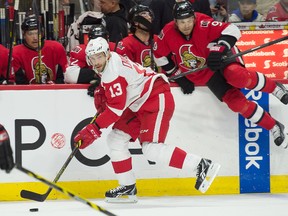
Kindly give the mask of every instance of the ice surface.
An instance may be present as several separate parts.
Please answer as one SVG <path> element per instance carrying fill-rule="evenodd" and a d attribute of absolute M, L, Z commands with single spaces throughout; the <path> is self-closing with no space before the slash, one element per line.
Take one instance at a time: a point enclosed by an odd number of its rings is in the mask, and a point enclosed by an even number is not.
<path fill-rule="evenodd" d="M 187 216 L 193 215 L 210 216 L 271 216 L 275 215 L 280 216 L 288 216 L 288 194 L 241 194 L 239 195 L 213 195 L 181 197 L 139 197 L 138 203 L 134 204 L 117 204 L 105 203 L 103 199 L 88 200 L 119 216 Z M 87 205 L 74 200 L 48 200 L 42 203 L 32 201 L 10 202 L 0 202 L 0 215 L 3 216 L 59 216 L 83 216 L 106 215 L 98 211 L 93 209 Z M 39 208 L 39 212 L 30 212 L 29 208 Z"/>

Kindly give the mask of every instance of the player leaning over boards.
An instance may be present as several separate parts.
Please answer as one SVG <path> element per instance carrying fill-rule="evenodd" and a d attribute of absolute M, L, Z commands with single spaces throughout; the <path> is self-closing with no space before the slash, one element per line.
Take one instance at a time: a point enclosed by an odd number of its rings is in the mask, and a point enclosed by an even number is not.
<path fill-rule="evenodd" d="M 119 181 L 120 186 L 114 189 L 107 191 L 105 195 L 107 201 L 117 201 L 122 197 L 127 195 L 132 202 L 137 202 L 137 193 L 135 176 L 132 170 L 132 160 L 128 148 L 128 143 L 131 138 L 130 132 L 140 133 L 139 138 L 143 153 L 147 160 L 153 161 L 166 167 L 173 167 L 191 172 L 196 171 L 197 178 L 195 188 L 203 192 L 207 190 L 217 174 L 221 165 L 210 162 L 212 160 L 205 159 L 191 153 L 187 153 L 178 147 L 164 143 L 169 127 L 170 120 L 174 111 L 174 100 L 170 90 L 170 86 L 167 78 L 164 74 L 156 73 L 149 68 L 145 68 L 138 64 L 114 52 L 110 52 L 107 41 L 103 38 L 97 38 L 89 41 L 86 50 L 87 59 L 101 78 L 101 84 L 104 89 L 107 100 L 105 110 L 96 118 L 95 122 L 84 127 L 74 138 L 75 143 L 82 139 L 82 144 L 79 148 L 85 148 L 91 144 L 101 136 L 101 129 L 105 128 L 114 123 L 113 129 L 108 137 L 107 143 L 110 149 L 110 155 L 114 171 Z M 141 124 L 129 124 L 129 121 L 134 118 L 138 119 Z"/>
<path fill-rule="evenodd" d="M 190 2 L 183 1 L 181 2 L 176 2 L 173 10 L 174 20 L 166 25 L 155 42 L 154 51 L 156 64 L 164 69 L 170 77 L 177 74 L 201 67 L 207 64 L 208 68 L 195 73 L 179 78 L 183 84 L 181 87 L 183 92 L 189 92 L 189 85 L 184 84 L 192 82 L 199 85 L 207 85 L 208 87 L 220 101 L 225 102 L 232 111 L 239 113 L 245 118 L 258 125 L 272 132 L 275 144 L 282 147 L 287 148 L 287 141 L 283 125 L 277 121 L 265 111 L 257 103 L 247 100 L 245 96 L 239 89 L 242 88 L 271 93 L 280 100 L 284 104 L 288 104 L 288 95 L 287 91 L 283 85 L 268 78 L 263 74 L 256 71 L 252 71 L 248 70 L 244 67 L 242 59 L 238 58 L 230 61 L 224 64 L 222 59 L 238 51 L 234 46 L 241 35 L 240 31 L 235 25 L 216 21 L 203 14 L 194 12 L 193 7 Z M 175 53 L 177 65 L 168 57 L 171 53 Z"/>

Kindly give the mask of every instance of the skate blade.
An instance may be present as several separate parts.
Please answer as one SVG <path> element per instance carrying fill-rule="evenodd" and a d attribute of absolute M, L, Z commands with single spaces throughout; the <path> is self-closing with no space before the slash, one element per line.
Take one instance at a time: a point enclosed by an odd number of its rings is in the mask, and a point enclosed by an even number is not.
<path fill-rule="evenodd" d="M 136 195 L 132 195 L 128 196 L 124 196 L 113 198 L 106 197 L 105 200 L 108 203 L 137 203 L 138 201 L 138 199 Z"/>
<path fill-rule="evenodd" d="M 207 171 L 207 175 L 205 179 L 200 186 L 199 189 L 200 192 L 204 193 L 208 190 L 218 173 L 220 169 L 221 165 L 216 163 L 214 164 L 210 167 L 209 168 L 208 173 Z"/>

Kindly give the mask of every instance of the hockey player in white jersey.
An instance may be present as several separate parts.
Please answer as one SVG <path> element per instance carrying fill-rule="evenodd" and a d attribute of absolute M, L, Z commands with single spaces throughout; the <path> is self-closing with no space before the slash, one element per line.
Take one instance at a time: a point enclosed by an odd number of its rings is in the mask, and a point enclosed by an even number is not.
<path fill-rule="evenodd" d="M 106 107 L 102 113 L 98 116 L 95 122 L 84 127 L 74 138 L 75 143 L 82 140 L 81 149 L 85 148 L 91 144 L 101 136 L 101 129 L 105 128 L 114 123 L 113 129 L 108 136 L 107 142 L 110 150 L 110 155 L 113 168 L 119 182 L 119 186 L 106 192 L 105 197 L 108 202 L 126 201 L 127 202 L 137 202 L 137 197 L 136 180 L 132 168 L 132 159 L 128 147 L 129 140 L 138 138 L 142 147 L 143 154 L 147 159 L 165 167 L 172 167 L 188 171 L 197 176 L 195 188 L 203 193 L 207 190 L 219 171 L 220 165 L 212 162 L 211 160 L 186 152 L 180 148 L 172 145 L 164 144 L 169 127 L 169 123 L 174 111 L 174 101 L 167 78 L 164 74 L 155 73 L 151 69 L 143 67 L 121 56 L 114 52 L 110 52 L 108 44 L 106 40 L 102 38 L 97 38 L 89 41 L 86 50 L 87 59 L 101 78 L 101 85 L 105 92 L 106 100 Z M 131 119 L 135 119 L 134 123 L 130 124 Z"/>

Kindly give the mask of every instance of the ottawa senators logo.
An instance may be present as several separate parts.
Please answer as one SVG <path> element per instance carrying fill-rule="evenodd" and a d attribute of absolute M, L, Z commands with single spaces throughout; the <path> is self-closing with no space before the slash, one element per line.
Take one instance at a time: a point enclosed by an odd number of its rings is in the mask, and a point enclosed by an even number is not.
<path fill-rule="evenodd" d="M 35 79 L 33 82 L 35 82 L 38 84 L 45 84 L 49 81 L 53 81 L 53 74 L 52 70 L 48 67 L 47 66 L 42 60 L 42 58 L 45 56 L 41 56 L 41 64 L 39 61 L 38 55 L 37 57 L 34 57 L 31 62 L 32 65 L 31 66 L 33 70 Z"/>
<path fill-rule="evenodd" d="M 142 49 L 141 56 L 141 63 L 143 67 L 150 67 L 151 65 L 151 50 L 149 49 L 144 49 L 143 51 Z"/>
<path fill-rule="evenodd" d="M 180 47 L 179 52 L 179 53 L 181 57 L 181 61 L 180 66 L 188 70 L 198 68 L 203 66 L 205 62 L 205 60 L 203 57 L 195 56 L 191 50 L 190 49 L 192 45 L 184 45 Z"/>

